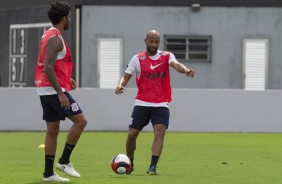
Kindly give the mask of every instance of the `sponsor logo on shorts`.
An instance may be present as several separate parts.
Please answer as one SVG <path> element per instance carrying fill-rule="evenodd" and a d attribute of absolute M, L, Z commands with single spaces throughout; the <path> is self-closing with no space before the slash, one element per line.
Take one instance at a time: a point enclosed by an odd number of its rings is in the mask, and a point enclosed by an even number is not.
<path fill-rule="evenodd" d="M 77 103 L 72 103 L 71 106 L 73 112 L 77 112 L 79 109 L 79 107 Z"/>
<path fill-rule="evenodd" d="M 131 126 L 133 122 L 133 118 L 131 117 L 130 117 L 129 123 Z"/>

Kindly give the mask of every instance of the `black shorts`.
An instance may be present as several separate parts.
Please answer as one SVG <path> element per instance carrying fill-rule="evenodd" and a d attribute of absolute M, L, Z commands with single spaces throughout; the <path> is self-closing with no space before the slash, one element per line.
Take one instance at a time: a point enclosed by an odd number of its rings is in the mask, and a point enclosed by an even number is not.
<path fill-rule="evenodd" d="M 43 120 L 50 122 L 56 121 L 65 120 L 66 117 L 69 117 L 78 114 L 82 113 L 82 111 L 78 104 L 76 102 L 68 92 L 64 92 L 65 96 L 66 95 L 70 102 L 71 106 L 69 109 L 63 108 L 62 109 L 61 104 L 58 97 L 58 94 L 50 95 L 46 95 L 40 96 L 41 103 L 43 110 Z"/>
<path fill-rule="evenodd" d="M 132 111 L 131 119 L 129 127 L 132 128 L 136 129 L 141 130 L 150 123 L 150 119 L 153 126 L 157 124 L 162 124 L 166 126 L 167 129 L 169 125 L 169 120 L 170 112 L 168 108 L 166 107 L 156 107 L 138 106 L 134 106 L 133 113 Z"/>

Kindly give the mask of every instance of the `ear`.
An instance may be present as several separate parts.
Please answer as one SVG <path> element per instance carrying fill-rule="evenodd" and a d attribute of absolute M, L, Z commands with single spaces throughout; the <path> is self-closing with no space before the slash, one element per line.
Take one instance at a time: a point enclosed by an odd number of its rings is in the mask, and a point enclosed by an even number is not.
<path fill-rule="evenodd" d="M 62 18 L 62 22 L 66 23 L 64 22 L 66 22 L 66 18 L 68 17 L 64 16 Z"/>

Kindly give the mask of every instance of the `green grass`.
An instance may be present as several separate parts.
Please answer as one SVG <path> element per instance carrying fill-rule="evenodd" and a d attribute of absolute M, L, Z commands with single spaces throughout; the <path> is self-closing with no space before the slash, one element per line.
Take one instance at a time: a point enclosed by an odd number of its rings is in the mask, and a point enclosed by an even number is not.
<path fill-rule="evenodd" d="M 146 176 L 145 172 L 148 168 L 151 154 L 150 150 L 153 137 L 152 132 L 142 132 L 139 137 L 135 157 L 135 169 L 134 174 L 130 176 L 118 175 L 113 172 L 110 167 L 110 161 L 113 156 L 118 153 L 125 153 L 125 141 L 127 134 L 126 132 L 84 132 L 79 142 L 72 155 L 71 160 L 75 165 L 76 170 L 79 171 L 82 177 L 78 179 L 70 177 L 71 183 L 96 184 L 153 184 L 157 183 L 168 184 L 270 184 L 282 183 L 282 134 L 250 133 L 182 133 L 168 132 L 166 136 L 164 149 L 158 165 L 158 176 Z M 44 150 L 37 147 L 44 142 L 45 132 L 0 132 L 0 150 L 1 155 L 0 160 L 0 184 L 40 184 L 42 175 L 44 159 Z M 66 136 L 66 132 L 61 132 L 59 136 L 56 162 L 62 151 Z M 62 176 L 67 177 L 63 172 L 55 171 Z"/>

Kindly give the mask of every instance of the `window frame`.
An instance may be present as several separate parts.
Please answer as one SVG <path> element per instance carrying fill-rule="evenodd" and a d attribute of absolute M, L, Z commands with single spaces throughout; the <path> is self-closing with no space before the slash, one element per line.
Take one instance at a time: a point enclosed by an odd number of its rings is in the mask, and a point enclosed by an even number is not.
<path fill-rule="evenodd" d="M 172 52 L 176 57 L 178 61 L 187 62 L 211 62 L 212 40 L 212 36 L 210 35 L 164 35 L 164 50 L 166 50 Z M 185 52 L 184 50 L 179 52 L 179 54 L 185 54 L 185 58 L 181 58 L 177 57 L 177 52 L 176 50 L 168 49 L 169 43 L 168 44 L 168 39 L 181 39 L 185 40 L 185 43 L 177 45 L 180 46 L 184 46 L 185 44 Z M 189 46 L 205 46 L 207 47 L 206 51 L 191 51 L 191 47 L 189 50 Z M 194 58 L 190 58 L 191 54 L 201 55 L 206 55 L 206 59 L 202 59 L 200 58 L 198 59 Z M 191 40 L 204 40 L 202 39 L 207 39 L 206 44 L 202 43 L 191 43 Z M 175 41 L 175 46 L 177 46 L 176 43 Z"/>

